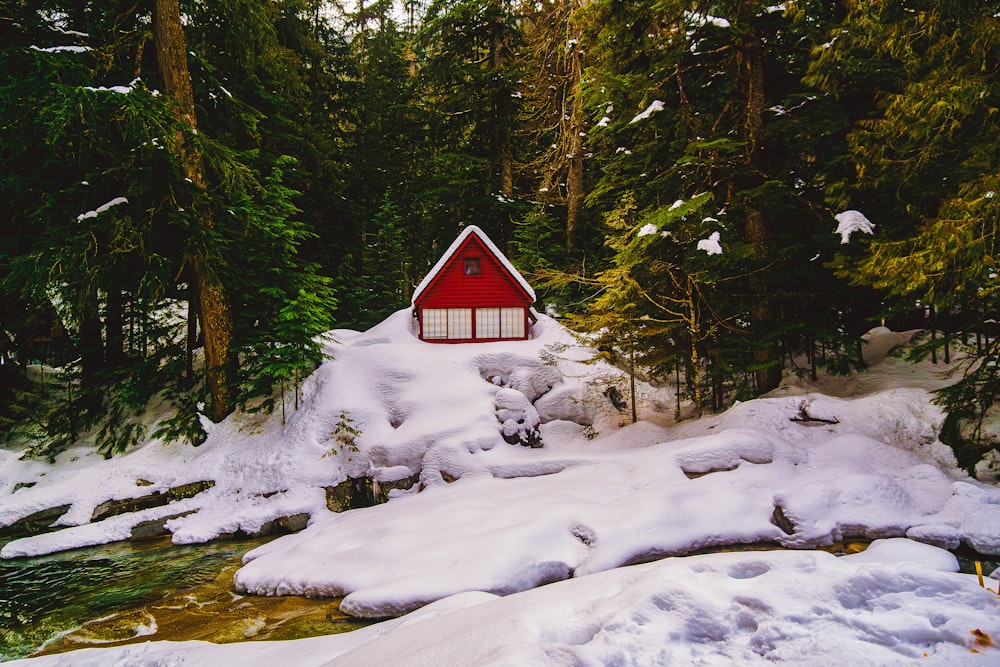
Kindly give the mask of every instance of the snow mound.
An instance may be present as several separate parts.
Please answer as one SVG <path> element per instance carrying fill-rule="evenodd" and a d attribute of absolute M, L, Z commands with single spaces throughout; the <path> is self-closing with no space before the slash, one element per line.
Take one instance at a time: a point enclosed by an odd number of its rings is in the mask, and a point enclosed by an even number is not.
<path fill-rule="evenodd" d="M 915 453 L 852 431 L 791 442 L 764 430 L 735 429 L 630 449 L 592 448 L 589 452 L 543 451 L 531 465 L 515 460 L 489 465 L 475 453 L 447 463 L 453 470 L 462 466 L 462 479 L 385 505 L 319 519 L 304 532 L 269 543 L 248 554 L 235 579 L 238 590 L 260 594 L 345 595 L 343 610 L 356 615 L 374 617 L 394 616 L 459 592 L 478 590 L 504 595 L 555 581 L 700 549 L 748 543 L 770 542 L 796 548 L 827 546 L 847 538 L 911 537 L 950 548 L 966 543 L 985 553 L 1000 553 L 1000 495 L 997 490 L 950 477 Z M 845 419 L 853 413 L 849 400 L 838 413 Z"/>
<path fill-rule="evenodd" d="M 404 617 L 345 634 L 290 641 L 215 645 L 202 642 L 157 642 L 107 649 L 90 649 L 14 663 L 39 666 L 204 664 L 261 667 L 282 663 L 308 667 L 337 667 L 405 664 L 414 667 L 449 665 L 574 665 L 827 664 L 831 658 L 857 665 L 922 664 L 935 665 L 996 664 L 1000 653 L 992 638 L 1000 635 L 1000 600 L 977 585 L 974 577 L 949 572 L 948 553 L 895 540 L 871 545 L 873 553 L 905 555 L 906 565 L 858 556 L 839 559 L 823 552 L 763 552 L 718 554 L 671 559 L 592 575 L 501 598 L 477 591 L 443 599 Z"/>
<path fill-rule="evenodd" d="M 470 473 L 510 477 L 562 469 L 563 464 L 536 461 L 506 441 L 533 446 L 542 444 L 540 425 L 558 419 L 576 424 L 575 429 L 553 429 L 546 446 L 555 450 L 579 440 L 583 425 L 611 431 L 622 422 L 622 412 L 603 395 L 610 385 L 622 385 L 626 374 L 605 364 L 587 364 L 593 354 L 555 321 L 541 314 L 527 341 L 450 345 L 427 344 L 414 337 L 412 312 L 406 308 L 364 333 L 337 330 L 328 334 L 330 359 L 302 384 L 297 409 L 293 396 L 285 396 L 285 424 L 280 415 L 234 414 L 219 424 L 210 424 L 209 438 L 198 449 L 182 443 L 153 442 L 107 461 L 91 447 L 81 446 L 62 453 L 56 466 L 18 460 L 16 452 L 0 449 L 0 528 L 43 510 L 69 504 L 57 526 L 73 529 L 25 538 L 5 545 L 0 557 L 20 557 L 125 539 L 138 522 L 186 513 L 167 522 L 178 544 L 205 541 L 236 532 L 250 533 L 284 517 L 307 514 L 311 520 L 328 513 L 324 489 L 357 477 L 385 478 L 387 469 L 399 480 L 418 473 L 422 486 L 434 486 Z M 125 514 L 108 521 L 90 524 L 96 508 L 106 501 L 134 498 L 201 481 L 214 481 L 213 489 L 163 511 Z M 657 406 L 667 400 L 667 391 L 639 383 L 643 418 L 665 421 Z M 491 452 L 487 460 L 471 456 Z"/>

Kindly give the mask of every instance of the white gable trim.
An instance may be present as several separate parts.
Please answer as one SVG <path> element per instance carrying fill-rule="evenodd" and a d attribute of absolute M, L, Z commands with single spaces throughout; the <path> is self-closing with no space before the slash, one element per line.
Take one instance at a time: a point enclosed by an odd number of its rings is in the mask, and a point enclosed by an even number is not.
<path fill-rule="evenodd" d="M 461 233 L 419 284 L 413 294 L 411 301 L 414 304 L 423 292 L 431 283 L 438 274 L 448 263 L 464 242 L 471 234 L 475 234 L 483 244 L 495 257 L 529 296 L 533 303 L 536 299 L 534 291 L 523 277 L 491 240 L 480 228 L 474 225 L 469 225 Z"/>

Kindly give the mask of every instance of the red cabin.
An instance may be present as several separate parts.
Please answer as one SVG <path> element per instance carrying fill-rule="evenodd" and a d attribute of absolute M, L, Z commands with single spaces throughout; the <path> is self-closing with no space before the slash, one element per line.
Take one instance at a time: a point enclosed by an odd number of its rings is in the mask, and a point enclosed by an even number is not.
<path fill-rule="evenodd" d="M 429 342 L 455 343 L 526 339 L 534 319 L 531 309 L 535 296 L 533 289 L 480 228 L 470 225 L 464 229 L 415 290 L 412 301 L 419 328 L 419 339 Z"/>

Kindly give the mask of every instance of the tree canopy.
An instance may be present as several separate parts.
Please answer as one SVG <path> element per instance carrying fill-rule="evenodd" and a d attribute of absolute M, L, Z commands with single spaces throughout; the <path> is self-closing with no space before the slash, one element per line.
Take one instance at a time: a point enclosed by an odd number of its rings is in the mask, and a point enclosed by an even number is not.
<path fill-rule="evenodd" d="M 561 314 L 631 372 L 675 382 L 697 412 L 775 388 L 791 363 L 845 373 L 861 369 L 860 336 L 882 317 L 931 330 L 927 354 L 964 347 L 966 378 L 941 394 L 955 438 L 983 446 L 982 421 L 1000 396 L 996 351 L 1000 21 L 991 5 L 971 0 L 871 2 L 620 0 L 434 0 L 430 2 L 262 0 L 104 2 L 27 0 L 0 7 L 0 305 L 3 432 L 49 456 L 90 429 L 109 456 L 145 436 L 135 416 L 157 394 L 174 401 L 175 415 L 161 424 L 160 436 L 201 440 L 200 416 L 221 421 L 236 407 L 274 410 L 323 357 L 321 333 L 333 327 L 367 327 L 408 304 L 413 287 L 465 224 L 482 226 L 537 285 L 543 309 Z M 834 215 L 858 210 L 875 226 L 840 243 Z M 28 366 L 41 362 L 59 370 L 43 383 L 29 379 Z M 178 11 L 168 31 L 161 20 L 171 4 Z"/>

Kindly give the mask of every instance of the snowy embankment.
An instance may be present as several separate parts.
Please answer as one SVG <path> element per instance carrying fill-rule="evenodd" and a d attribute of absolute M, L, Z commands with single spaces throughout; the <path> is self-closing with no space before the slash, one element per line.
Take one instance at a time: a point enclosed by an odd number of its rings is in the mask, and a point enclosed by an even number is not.
<path fill-rule="evenodd" d="M 368 332 L 335 331 L 328 352 L 336 358 L 322 365 L 303 385 L 299 410 L 291 410 L 292 396 L 287 396 L 287 422 L 282 425 L 280 411 L 270 415 L 236 413 L 220 424 L 206 424 L 210 436 L 200 448 L 178 443 L 150 442 L 124 455 L 105 460 L 84 442 L 59 455 L 56 464 L 20 460 L 20 451 L 0 449 L 0 529 L 50 507 L 70 506 L 53 526 L 61 530 L 10 542 L 0 554 L 6 558 L 35 555 L 127 538 L 132 527 L 141 521 L 187 513 L 166 522 L 176 543 L 194 543 L 237 532 L 254 533 L 271 520 L 305 513 L 313 518 L 327 514 L 324 489 L 352 477 L 369 475 L 383 482 L 419 474 L 426 485 L 444 484 L 442 473 L 460 477 L 464 471 L 452 452 L 493 451 L 492 459 L 506 466 L 504 475 L 558 465 L 504 443 L 502 430 L 515 437 L 526 432 L 539 419 L 550 423 L 555 432 L 546 452 L 568 439 L 583 441 L 584 423 L 602 431 L 617 428 L 622 417 L 601 393 L 614 383 L 623 391 L 624 374 L 607 366 L 584 364 L 591 352 L 574 346 L 572 336 L 545 317 L 532 340 L 506 344 L 430 345 L 413 338 L 409 311 L 401 311 Z M 214 482 L 213 487 L 179 503 L 93 520 L 105 501 L 144 497 L 202 481 Z M 656 421 L 666 410 L 651 388 L 642 386 L 644 416 Z M 338 437 L 352 428 L 360 432 L 353 449 Z M 499 411 L 496 403 L 502 383 L 507 401 Z M 150 419 L 164 415 L 153 410 Z"/>
<path fill-rule="evenodd" d="M 483 592 L 467 592 L 438 601 L 406 616 L 349 633 L 291 641 L 215 645 L 203 642 L 157 642 L 107 649 L 87 649 L 23 662 L 44 667 L 93 665 L 137 667 L 170 664 L 264 667 L 280 663 L 301 667 L 389 665 L 479 667 L 509 665 L 632 665 L 829 664 L 831 660 L 862 666 L 909 664 L 916 661 L 932 665 L 990 665 L 1000 659 L 993 637 L 1000 637 L 1000 602 L 968 576 L 955 574 L 955 557 L 936 548 L 901 539 L 876 542 L 867 552 L 841 558 L 815 551 L 731 553 L 675 558 L 589 575 L 502 598 Z"/>
<path fill-rule="evenodd" d="M 639 385 L 640 423 L 626 426 L 624 373 L 602 364 L 587 364 L 590 357 L 556 322 L 542 317 L 530 341 L 432 346 L 414 338 L 409 311 L 401 311 L 366 333 L 338 332 L 333 356 L 305 383 L 301 405 L 282 426 L 280 416 L 235 415 L 212 428 L 203 446 L 152 443 L 107 462 L 82 446 L 63 454 L 55 466 L 23 461 L 0 449 L 0 526 L 43 509 L 67 503 L 59 531 L 9 542 L 0 554 L 11 558 L 124 538 L 138 520 L 165 516 L 175 542 L 196 542 L 239 531 L 254 532 L 279 517 L 308 516 L 308 528 L 248 553 L 235 581 L 238 590 L 264 594 L 344 595 L 344 611 L 370 617 L 394 616 L 442 600 L 412 617 L 340 638 L 305 640 L 297 648 L 321 661 L 362 645 L 356 665 L 391 649 L 394 635 L 430 661 L 441 641 L 419 643 L 407 627 L 478 637 L 462 619 L 482 616 L 525 642 L 508 655 L 499 645 L 453 639 L 458 664 L 546 662 L 547 651 L 603 662 L 652 631 L 661 633 L 641 655 L 656 662 L 689 656 L 806 658 L 858 642 L 867 661 L 882 664 L 881 656 L 952 656 L 977 646 L 973 630 L 996 633 L 997 603 L 965 576 L 899 565 L 855 566 L 822 553 L 703 555 L 621 570 L 620 566 L 737 543 L 769 543 L 802 549 L 833 544 L 843 538 L 903 537 L 950 548 L 964 544 L 986 554 L 1000 554 L 1000 489 L 967 478 L 935 436 L 942 417 L 926 390 L 944 382 L 925 366 L 910 366 L 890 356 L 862 376 L 810 384 L 790 376 L 772 397 L 742 403 L 720 415 L 673 424 L 671 390 Z M 327 510 L 326 488 L 358 475 L 385 482 L 419 475 L 419 491 L 394 491 L 388 504 L 336 514 Z M 210 489 L 160 508 L 89 522 L 102 503 L 199 481 L 214 482 Z M 907 336 L 873 330 L 866 353 L 874 364 Z M 511 596 L 433 620 L 441 607 L 493 599 L 495 595 Z M 892 633 L 872 613 L 895 608 Z M 246 650 L 234 646 L 226 659 L 239 663 Z M 544 584 L 569 579 L 557 586 L 512 595 Z M 812 636 L 830 630 L 833 644 Z M 215 649 L 185 644 L 194 654 Z"/>

